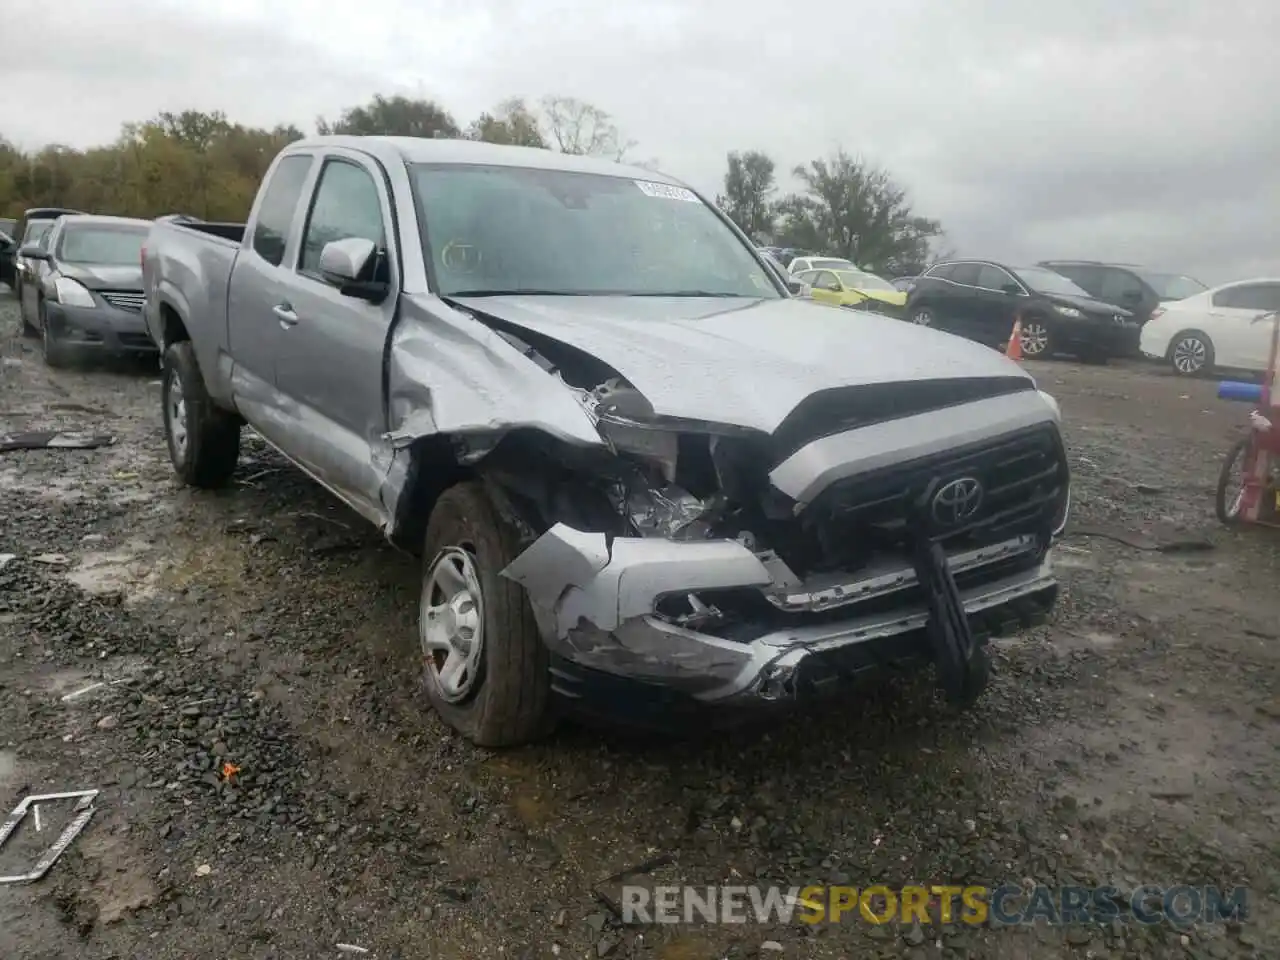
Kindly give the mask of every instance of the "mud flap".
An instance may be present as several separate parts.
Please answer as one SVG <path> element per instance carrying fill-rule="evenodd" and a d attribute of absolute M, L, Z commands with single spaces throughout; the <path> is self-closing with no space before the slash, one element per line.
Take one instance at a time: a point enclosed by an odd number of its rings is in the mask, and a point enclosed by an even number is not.
<path fill-rule="evenodd" d="M 913 547 L 913 562 L 919 583 L 925 595 L 928 613 L 927 631 L 942 687 L 949 701 L 961 705 L 972 703 L 985 690 L 990 674 L 990 662 L 985 652 L 976 643 L 965 612 L 962 599 L 942 546 L 922 531 Z"/>

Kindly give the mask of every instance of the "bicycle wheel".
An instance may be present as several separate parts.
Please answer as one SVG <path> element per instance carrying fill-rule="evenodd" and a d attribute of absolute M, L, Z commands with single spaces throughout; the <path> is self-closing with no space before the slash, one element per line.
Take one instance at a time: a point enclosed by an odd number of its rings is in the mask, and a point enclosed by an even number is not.
<path fill-rule="evenodd" d="M 1244 437 L 1237 441 L 1228 452 L 1224 460 L 1219 476 L 1216 493 L 1216 514 L 1221 523 L 1228 526 L 1238 524 L 1245 483 L 1244 471 L 1245 453 L 1252 441 L 1252 437 Z M 1233 490 L 1233 481 L 1237 481 L 1237 485 Z M 1235 477 L 1238 469 L 1239 477 Z"/>

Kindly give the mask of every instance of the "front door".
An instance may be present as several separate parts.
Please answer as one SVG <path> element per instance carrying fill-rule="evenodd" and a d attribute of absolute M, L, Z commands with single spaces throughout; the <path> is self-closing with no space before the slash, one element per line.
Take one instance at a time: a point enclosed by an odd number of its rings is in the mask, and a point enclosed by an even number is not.
<path fill-rule="evenodd" d="M 1269 360 L 1273 328 L 1272 321 L 1259 319 L 1265 314 L 1280 309 L 1280 283 L 1245 283 L 1221 290 L 1214 296 L 1210 315 L 1212 323 L 1209 333 L 1215 348 L 1215 361 L 1218 366 L 1264 372 Z"/>
<path fill-rule="evenodd" d="M 1022 292 L 1024 287 L 1009 273 L 996 265 L 984 264 L 980 267 L 973 298 L 971 314 L 973 321 L 973 338 L 987 344 L 1000 344 L 1008 340 L 1020 307 L 1028 298 Z"/>
<path fill-rule="evenodd" d="M 372 160 L 355 151 L 335 150 L 326 155 L 312 196 L 297 259 L 284 284 L 282 306 L 291 315 L 276 360 L 276 383 L 293 417 L 294 457 L 370 519 L 380 519 L 380 488 L 387 468 L 374 451 L 387 427 L 383 402 L 383 361 L 388 333 L 397 308 L 399 283 L 386 184 Z M 390 281 L 391 294 L 379 305 L 345 294 L 319 274 L 321 249 L 329 242 L 352 238 L 369 239 L 377 248 L 375 278 Z"/>

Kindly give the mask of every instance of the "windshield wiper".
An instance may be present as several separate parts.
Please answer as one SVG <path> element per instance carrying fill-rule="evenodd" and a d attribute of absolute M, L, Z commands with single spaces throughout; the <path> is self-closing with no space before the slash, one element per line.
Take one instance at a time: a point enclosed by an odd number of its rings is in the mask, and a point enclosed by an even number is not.
<path fill-rule="evenodd" d="M 699 290 L 678 290 L 674 291 L 648 292 L 637 292 L 628 294 L 629 296 L 648 297 L 695 298 L 731 298 L 760 299 L 751 295 L 736 292 Z"/>
<path fill-rule="evenodd" d="M 452 291 L 445 296 L 457 298 L 462 297 L 524 296 L 585 296 L 593 294 L 581 291 L 528 288 L 511 288 L 509 289 L 483 289 Z"/>

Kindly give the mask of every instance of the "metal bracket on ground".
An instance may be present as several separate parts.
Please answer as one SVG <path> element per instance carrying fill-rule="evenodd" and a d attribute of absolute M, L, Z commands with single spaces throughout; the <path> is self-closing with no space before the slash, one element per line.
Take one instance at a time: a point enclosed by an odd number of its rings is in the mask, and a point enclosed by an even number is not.
<path fill-rule="evenodd" d="M 30 810 L 43 803 L 75 799 L 74 816 L 54 843 L 40 858 L 31 870 L 24 874 L 9 876 L 0 876 L 0 884 L 29 883 L 41 879 L 85 827 L 96 811 L 93 803 L 100 790 L 88 790 L 29 796 L 23 799 L 0 827 L 0 850 L 23 821 Z"/>

